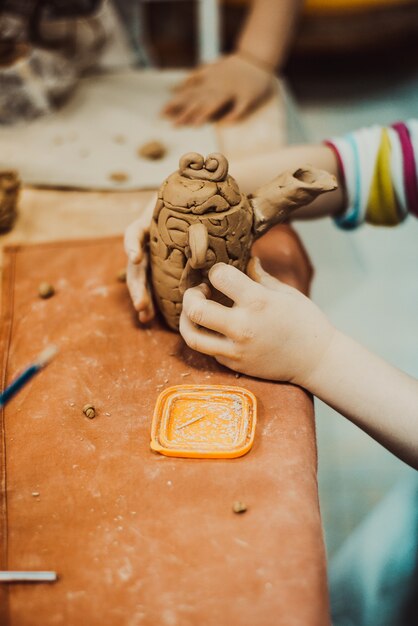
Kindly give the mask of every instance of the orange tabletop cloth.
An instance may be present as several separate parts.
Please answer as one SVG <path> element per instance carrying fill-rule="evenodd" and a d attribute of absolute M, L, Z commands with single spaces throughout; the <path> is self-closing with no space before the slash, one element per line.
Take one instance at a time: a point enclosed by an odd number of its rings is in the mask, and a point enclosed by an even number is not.
<path fill-rule="evenodd" d="M 252 626 L 325 626 L 329 623 L 325 560 L 317 492 L 315 428 L 312 399 L 299 388 L 242 377 L 238 378 L 212 360 L 189 350 L 179 336 L 156 322 L 144 330 L 138 324 L 125 286 L 115 278 L 125 261 L 120 238 L 11 247 L 6 251 L 2 293 L 3 311 L 1 334 L 2 383 L 3 387 L 49 343 L 59 344 L 60 352 L 53 362 L 16 396 L 2 413 L 1 432 L 0 569 L 18 570 L 57 570 L 60 579 L 54 584 L 0 584 L 0 623 L 4 626 Z M 150 427 L 155 401 L 163 387 L 184 383 L 237 385 L 252 391 L 258 399 L 258 422 L 253 449 L 245 456 L 234 460 L 200 460 L 163 457 L 150 450 Z M 274 251 L 283 241 L 298 249 L 294 234 L 279 229 L 266 238 L 259 251 L 273 272 Z M 44 280 L 53 284 L 57 293 L 47 301 L 37 297 L 38 284 Z M 81 412 L 86 402 L 96 405 L 96 417 L 90 420 Z M 249 507 L 245 514 L 233 514 L 232 505 L 238 499 Z M 310 273 L 306 268 L 292 276 L 303 282 Z M 305 257 L 299 246 L 299 260 Z"/>

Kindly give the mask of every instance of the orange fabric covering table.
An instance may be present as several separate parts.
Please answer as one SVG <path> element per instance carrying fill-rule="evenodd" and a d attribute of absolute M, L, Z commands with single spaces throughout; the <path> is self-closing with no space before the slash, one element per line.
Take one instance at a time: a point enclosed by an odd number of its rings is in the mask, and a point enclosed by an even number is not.
<path fill-rule="evenodd" d="M 101 239 L 11 247 L 5 252 L 2 301 L 3 311 L 1 330 L 2 386 L 11 380 L 48 343 L 58 343 L 61 351 L 54 361 L 12 400 L 2 413 L 0 569 L 58 571 L 58 583 L 0 585 L 0 623 L 4 626 L 141 626 L 324 626 L 329 623 L 325 560 L 317 491 L 315 430 L 312 398 L 299 388 L 240 377 L 186 347 L 180 337 L 157 322 L 145 330 L 137 324 L 125 285 L 115 279 L 125 260 L 120 238 Z M 232 460 L 203 460 L 171 458 L 152 453 L 149 446 L 152 412 L 159 392 L 168 385 L 182 384 L 233 384 L 250 390 L 258 398 L 258 422 L 253 449 L 246 456 Z M 279 229 L 266 236 L 258 252 L 272 272 L 279 238 L 293 236 Z M 55 286 L 57 295 L 45 301 L 37 298 L 38 283 L 46 280 Z M 241 516 L 231 512 L 234 500 L 244 501 L 249 509 Z M 83 416 L 84 404 L 93 403 L 98 411 L 94 420 Z"/>

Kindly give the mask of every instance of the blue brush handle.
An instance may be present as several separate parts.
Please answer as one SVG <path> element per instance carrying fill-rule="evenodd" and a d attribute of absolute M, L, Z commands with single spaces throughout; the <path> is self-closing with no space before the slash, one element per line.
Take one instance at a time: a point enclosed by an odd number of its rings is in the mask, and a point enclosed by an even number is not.
<path fill-rule="evenodd" d="M 0 394 L 0 407 L 5 406 L 8 401 L 42 368 L 38 365 L 35 364 L 30 366 L 16 379 Z"/>

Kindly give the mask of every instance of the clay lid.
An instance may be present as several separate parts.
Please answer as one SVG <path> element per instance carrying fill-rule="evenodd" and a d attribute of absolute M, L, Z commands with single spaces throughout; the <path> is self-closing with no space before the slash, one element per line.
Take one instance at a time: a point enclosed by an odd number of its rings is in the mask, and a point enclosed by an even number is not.
<path fill-rule="evenodd" d="M 167 205 L 181 212 L 188 212 L 200 214 L 211 212 L 223 212 L 236 205 L 241 201 L 241 195 L 237 183 L 228 173 L 228 162 L 225 156 L 219 153 L 212 153 L 205 158 L 197 153 L 187 153 L 180 158 L 179 169 L 168 177 L 160 189 L 159 196 Z"/>
<path fill-rule="evenodd" d="M 153 416 L 151 435 L 151 449 L 167 456 L 198 458 L 234 458 L 244 455 L 251 449 L 254 440 L 256 421 L 256 397 L 245 388 L 220 385 L 179 385 L 165 389 L 158 397 Z"/>

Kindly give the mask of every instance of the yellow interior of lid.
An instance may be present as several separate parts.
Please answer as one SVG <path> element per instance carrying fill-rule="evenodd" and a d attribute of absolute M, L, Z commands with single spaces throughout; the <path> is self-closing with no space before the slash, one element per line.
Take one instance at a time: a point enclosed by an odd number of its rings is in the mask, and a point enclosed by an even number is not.
<path fill-rule="evenodd" d="M 246 454 L 253 444 L 256 420 L 256 400 L 254 394 L 243 388 L 218 385 L 180 385 L 163 390 L 157 401 L 152 424 L 151 443 L 152 449 L 168 456 L 182 456 L 194 458 L 232 458 Z"/>

